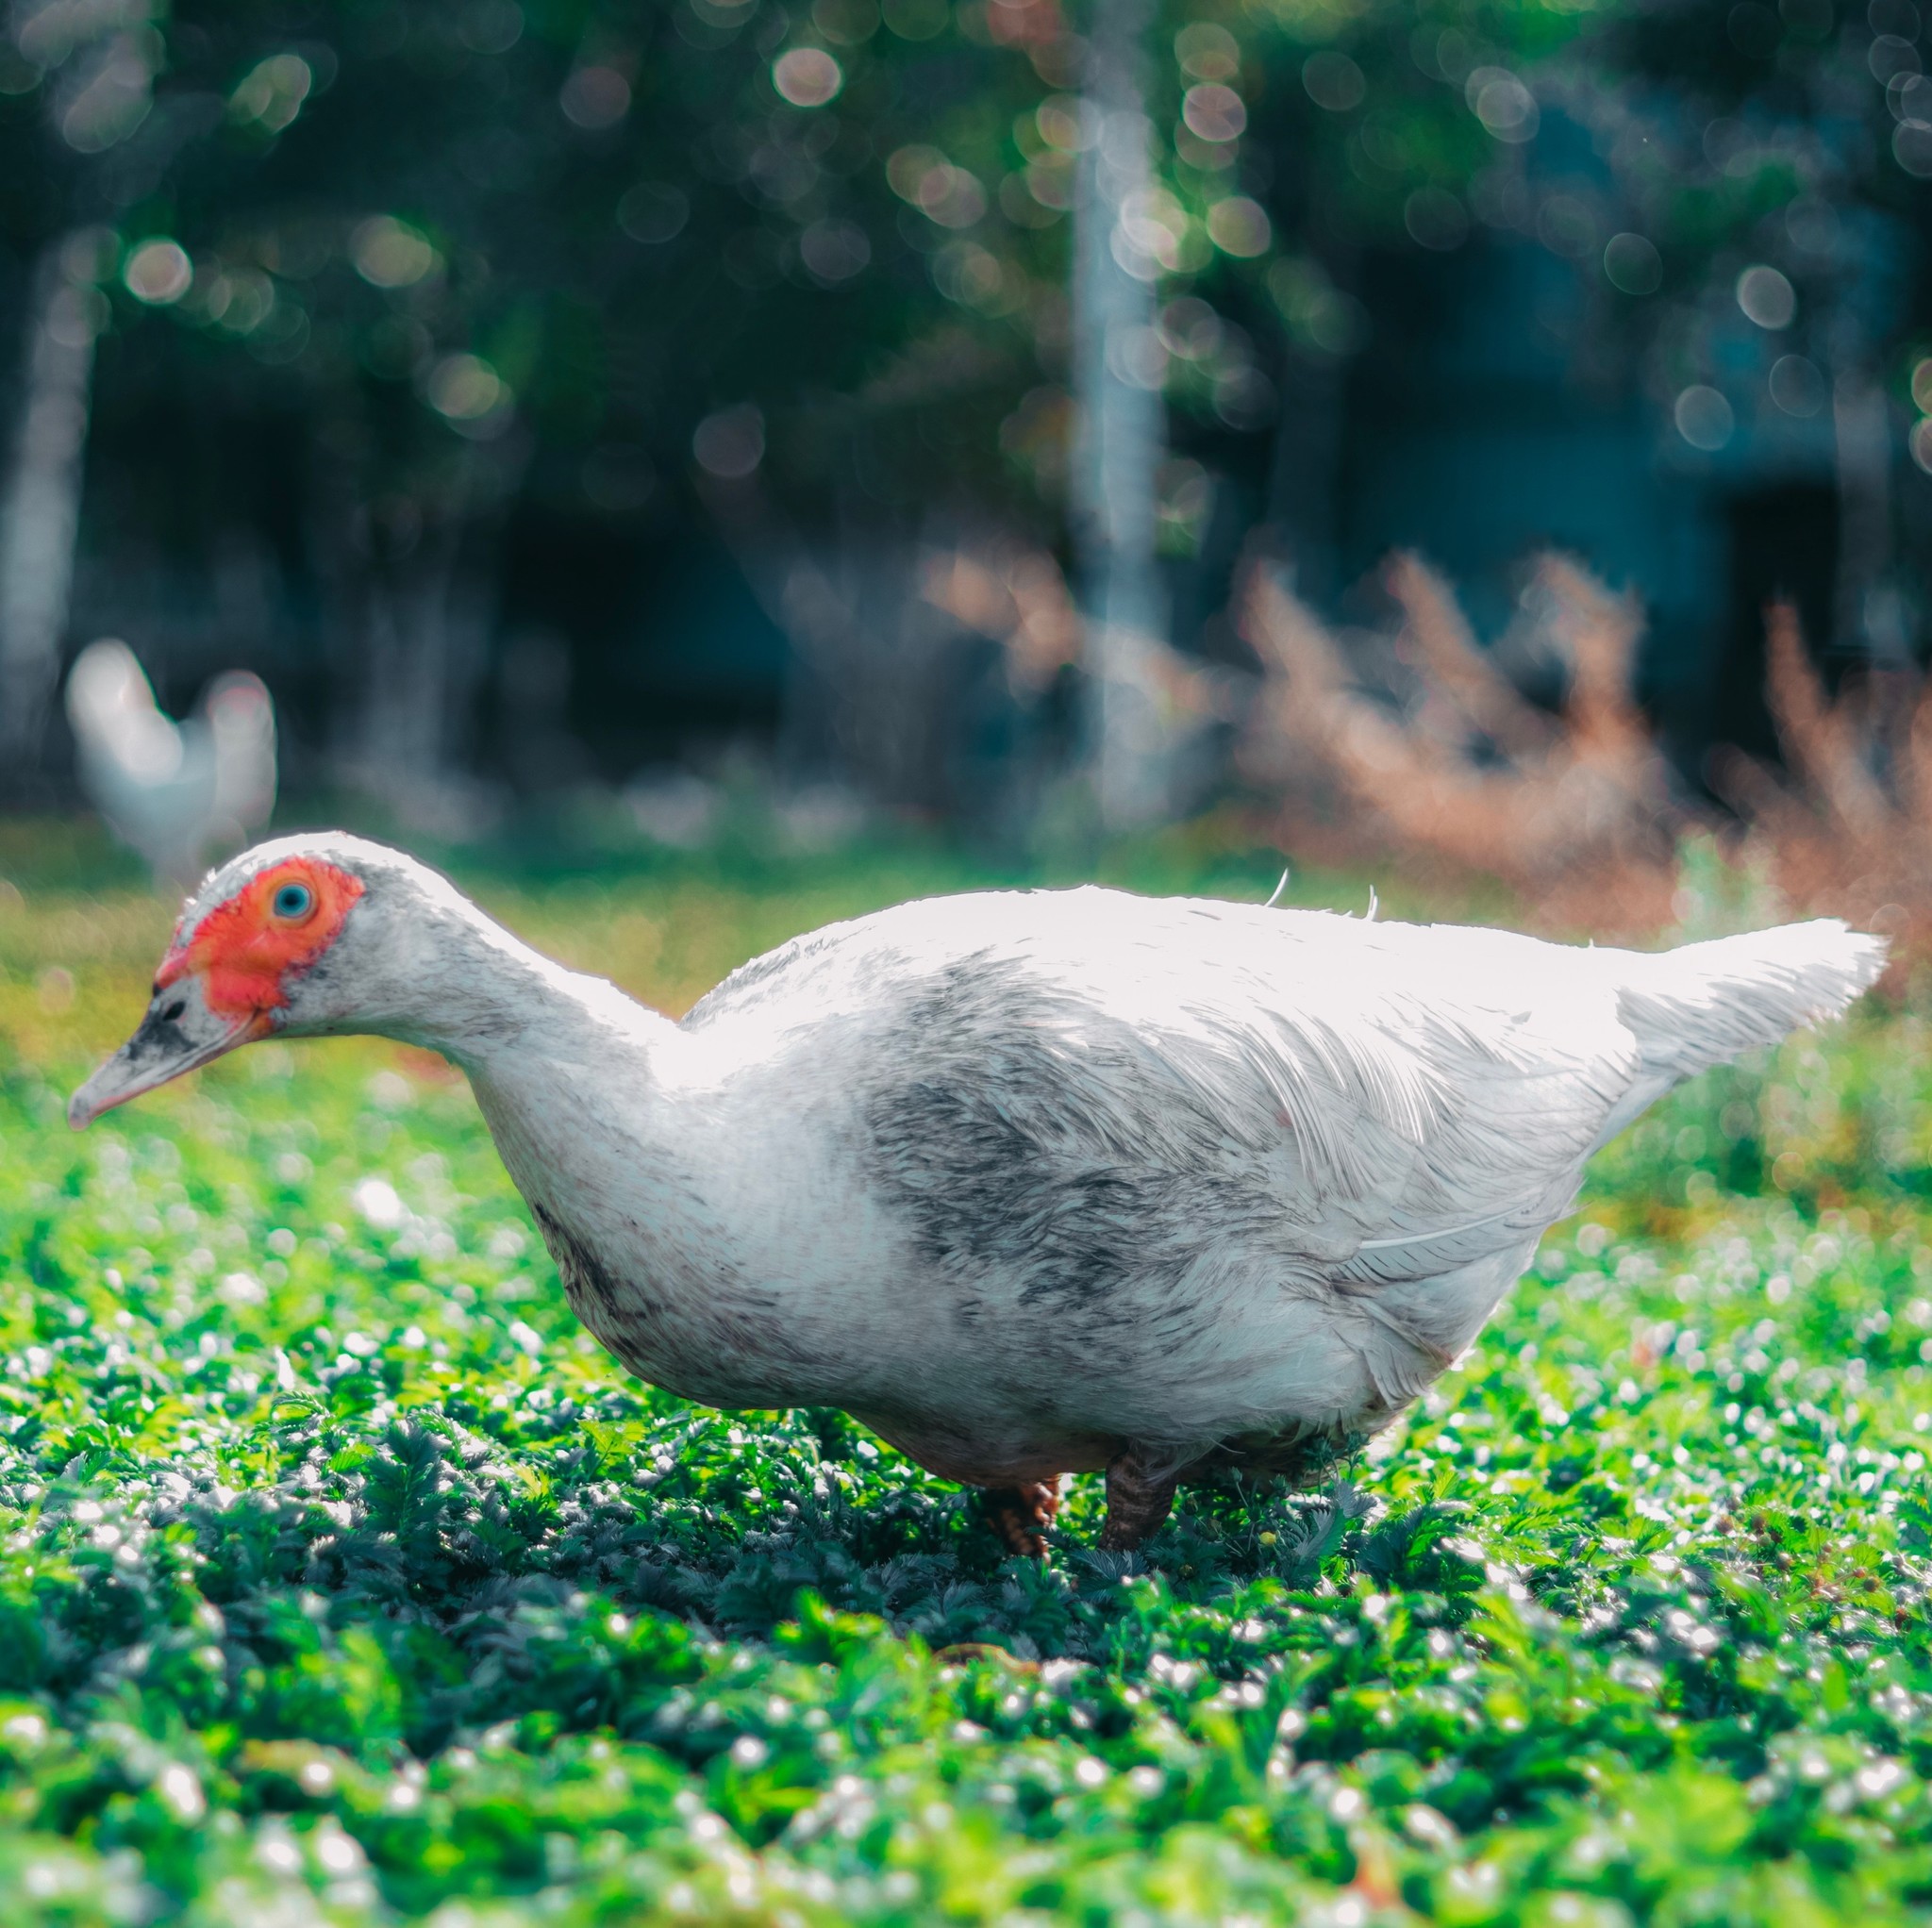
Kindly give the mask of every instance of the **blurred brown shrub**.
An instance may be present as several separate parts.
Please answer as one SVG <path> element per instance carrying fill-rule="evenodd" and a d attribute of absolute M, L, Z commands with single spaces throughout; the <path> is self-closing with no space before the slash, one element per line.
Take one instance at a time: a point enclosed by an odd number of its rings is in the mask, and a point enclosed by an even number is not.
<path fill-rule="evenodd" d="M 1786 766 L 1777 772 L 1734 750 L 1713 759 L 1714 786 L 1737 812 L 1792 913 L 1835 915 L 1892 939 L 1903 968 L 1932 954 L 1932 679 L 1913 669 L 1875 669 L 1847 679 L 1835 697 L 1828 694 L 1809 657 L 1794 608 L 1777 602 L 1766 609 L 1767 694 Z"/>
<path fill-rule="evenodd" d="M 1381 691 L 1369 687 L 1360 663 L 1264 565 L 1251 573 L 1241 628 L 1264 665 L 1264 683 L 1241 751 L 1244 773 L 1282 799 L 1277 828 L 1283 845 L 1331 862 L 1388 856 L 1503 880 L 1544 928 L 1621 936 L 1649 935 L 1672 922 L 1678 838 L 1685 822 L 1651 731 L 1632 700 L 1632 665 L 1642 624 L 1633 599 L 1615 596 L 1569 559 L 1548 555 L 1537 562 L 1522 607 L 1542 651 L 1566 666 L 1568 690 L 1559 710 L 1530 703 L 1476 640 L 1449 586 L 1415 556 L 1395 556 L 1383 574 L 1397 623 L 1385 642 L 1400 671 Z"/>

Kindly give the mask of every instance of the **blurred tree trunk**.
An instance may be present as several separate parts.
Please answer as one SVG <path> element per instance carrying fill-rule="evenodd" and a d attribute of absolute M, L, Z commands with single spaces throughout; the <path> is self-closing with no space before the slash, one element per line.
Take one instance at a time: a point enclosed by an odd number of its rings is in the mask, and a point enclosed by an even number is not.
<path fill-rule="evenodd" d="M 1164 427 L 1160 389 L 1134 377 L 1152 362 L 1156 264 L 1135 244 L 1132 219 L 1152 183 L 1142 43 L 1151 17 L 1150 0 L 1096 0 L 1084 94 L 1087 129 L 1075 200 L 1073 356 L 1078 433 L 1072 475 L 1074 530 L 1088 632 L 1086 658 L 1091 697 L 1090 740 L 1098 806 L 1105 825 L 1116 828 L 1152 821 L 1166 806 L 1162 709 L 1156 673 L 1164 624 L 1156 562 L 1157 474 L 1163 454 Z"/>
<path fill-rule="evenodd" d="M 1840 509 L 1840 533 L 1833 625 L 1839 648 L 1861 651 L 1884 667 L 1900 668 L 1908 660 L 1910 640 L 1892 573 L 1890 476 L 1892 453 L 1888 404 L 1882 390 L 1861 365 L 1841 371 L 1833 384 L 1833 415 Z"/>
<path fill-rule="evenodd" d="M 465 529 L 459 508 L 422 518 L 405 553 L 372 556 L 357 594 L 362 676 L 349 722 L 349 761 L 365 786 L 383 794 L 441 780 L 450 764 L 458 730 L 457 658 L 461 652 L 450 607 Z"/>
<path fill-rule="evenodd" d="M 330 657 L 344 669 L 336 733 L 336 767 L 342 780 L 391 806 L 407 823 L 455 835 L 469 830 L 483 802 L 470 770 L 471 740 L 496 602 L 495 535 L 522 468 L 523 448 L 463 446 L 388 492 L 354 457 L 330 461 L 320 488 L 320 550 L 336 642 Z"/>
<path fill-rule="evenodd" d="M 945 721 L 926 700 L 932 655 L 951 625 L 935 625 L 935 613 L 919 594 L 921 533 L 906 517 L 858 507 L 850 495 L 841 494 L 831 524 L 809 537 L 784 515 L 755 477 L 705 484 L 701 494 L 755 598 L 791 645 L 790 679 L 778 748 L 784 776 L 794 783 L 840 772 L 856 777 L 874 794 L 891 803 L 932 807 L 937 769 L 931 736 Z"/>
<path fill-rule="evenodd" d="M 1339 458 L 1344 418 L 1343 362 L 1339 357 L 1303 355 L 1291 347 L 1281 363 L 1281 405 L 1271 460 L 1264 524 L 1267 535 L 1292 573 L 1294 594 L 1316 609 L 1328 605 L 1340 590 L 1336 508 Z"/>
<path fill-rule="evenodd" d="M 75 286 L 65 267 L 72 237 L 60 236 L 44 246 L 34 273 L 24 343 L 23 396 L 14 448 L 0 493 L 0 749 L 9 788 L 21 785 L 38 766 L 46 717 L 58 676 L 68 614 L 79 515 L 94 351 L 93 290 Z"/>

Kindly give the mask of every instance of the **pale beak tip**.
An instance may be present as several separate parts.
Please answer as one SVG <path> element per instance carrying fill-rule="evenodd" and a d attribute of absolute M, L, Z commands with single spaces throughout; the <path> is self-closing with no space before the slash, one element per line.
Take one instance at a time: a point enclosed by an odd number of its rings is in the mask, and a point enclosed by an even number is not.
<path fill-rule="evenodd" d="M 76 1132 L 83 1131 L 94 1121 L 97 1113 L 87 1098 L 84 1089 L 75 1092 L 69 1102 L 66 1113 L 67 1122 L 71 1129 Z"/>

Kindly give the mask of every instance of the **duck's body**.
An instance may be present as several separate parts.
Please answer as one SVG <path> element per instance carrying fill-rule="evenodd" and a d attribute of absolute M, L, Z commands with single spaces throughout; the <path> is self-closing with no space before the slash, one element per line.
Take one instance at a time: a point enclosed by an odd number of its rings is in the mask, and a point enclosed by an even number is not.
<path fill-rule="evenodd" d="M 1357 1438 L 1390 1420 L 1470 1341 L 1573 1196 L 1588 1155 L 1679 1078 L 1841 1006 L 1877 972 L 1883 947 L 1829 922 L 1796 926 L 1654 956 L 1548 945 L 1516 935 L 1085 889 L 929 899 L 812 934 L 744 967 L 675 1024 L 526 949 L 409 859 L 352 839 L 306 839 L 236 860 L 260 875 L 300 856 L 361 884 L 326 952 L 302 965 L 284 1030 L 377 1030 L 442 1050 L 460 1063 L 584 1322 L 632 1371 L 695 1400 L 721 1406 L 840 1405 L 943 1476 L 1044 1496 L 1060 1472 L 1111 1468 L 1125 1514 L 1141 1488 L 1163 1508 L 1174 1477 L 1220 1465 L 1272 1470 L 1311 1438 Z M 177 952 L 237 882 L 222 873 L 189 908 Z"/>

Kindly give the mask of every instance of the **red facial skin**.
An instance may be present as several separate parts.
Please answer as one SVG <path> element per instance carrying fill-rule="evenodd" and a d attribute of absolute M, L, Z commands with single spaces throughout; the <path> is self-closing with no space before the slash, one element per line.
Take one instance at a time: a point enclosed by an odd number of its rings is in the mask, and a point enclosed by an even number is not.
<path fill-rule="evenodd" d="M 201 975 L 206 1005 L 213 1013 L 265 1032 L 273 1011 L 288 1005 L 287 983 L 312 966 L 333 941 L 365 887 L 357 876 L 326 863 L 298 856 L 262 871 L 232 897 L 208 912 L 190 933 L 178 931 L 155 980 L 159 990 L 191 972 Z M 273 906 L 276 892 L 291 882 L 306 886 L 311 894 L 310 907 L 294 919 L 277 915 Z"/>

